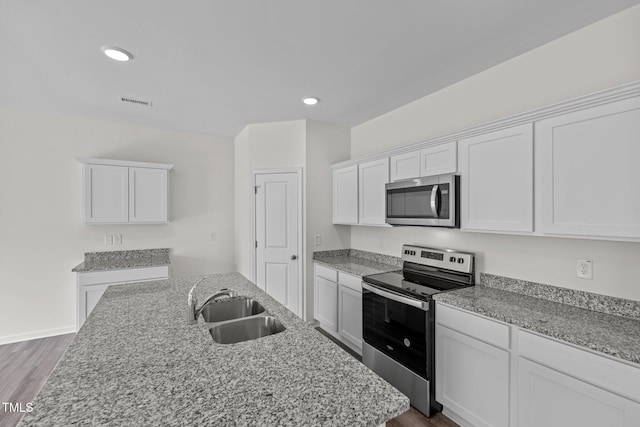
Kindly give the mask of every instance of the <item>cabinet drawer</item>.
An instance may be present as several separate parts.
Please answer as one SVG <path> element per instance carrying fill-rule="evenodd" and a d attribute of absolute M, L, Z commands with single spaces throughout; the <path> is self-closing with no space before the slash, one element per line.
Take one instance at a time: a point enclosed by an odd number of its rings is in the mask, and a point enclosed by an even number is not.
<path fill-rule="evenodd" d="M 350 288 L 355 291 L 362 292 L 362 288 L 361 283 L 362 282 L 361 277 L 356 276 L 346 273 L 342 272 L 338 272 L 338 283 L 343 286 Z"/>
<path fill-rule="evenodd" d="M 78 273 L 78 285 L 84 285 L 103 284 L 129 282 L 159 279 L 158 280 L 169 278 L 169 266 L 156 266 L 154 267 L 134 268 L 122 270 L 101 271 L 91 272 L 82 272 Z"/>
<path fill-rule="evenodd" d="M 528 332 L 519 329 L 518 336 L 519 355 L 547 366 L 634 400 L 640 403 L 640 365 L 633 366 L 621 361 L 617 361 L 601 355 Z"/>
<path fill-rule="evenodd" d="M 337 270 L 330 268 L 317 264 L 315 264 L 315 272 L 316 276 L 322 277 L 333 282 L 337 282 Z"/>
<path fill-rule="evenodd" d="M 505 349 L 509 349 L 509 326 L 474 314 L 444 305 L 438 302 L 435 315 L 437 323 L 459 332 L 480 340 L 492 345 Z"/>

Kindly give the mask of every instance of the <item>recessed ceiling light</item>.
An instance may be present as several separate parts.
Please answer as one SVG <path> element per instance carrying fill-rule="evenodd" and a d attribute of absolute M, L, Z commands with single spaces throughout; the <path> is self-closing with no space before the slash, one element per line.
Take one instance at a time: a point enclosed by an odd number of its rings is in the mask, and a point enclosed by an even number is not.
<path fill-rule="evenodd" d="M 102 46 L 101 49 L 106 56 L 114 60 L 124 62 L 131 60 L 133 57 L 133 55 L 125 50 L 118 47 L 110 46 Z"/>
<path fill-rule="evenodd" d="M 304 104 L 311 106 L 315 105 L 319 103 L 319 99 L 316 97 L 303 97 L 302 100 Z"/>

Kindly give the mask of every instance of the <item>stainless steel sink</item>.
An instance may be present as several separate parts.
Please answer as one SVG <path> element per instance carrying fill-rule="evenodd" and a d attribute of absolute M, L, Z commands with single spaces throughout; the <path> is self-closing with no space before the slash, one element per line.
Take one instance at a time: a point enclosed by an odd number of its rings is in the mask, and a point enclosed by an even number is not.
<path fill-rule="evenodd" d="M 209 331 L 214 341 L 220 344 L 230 344 L 259 338 L 279 333 L 287 329 L 277 319 L 271 316 L 257 316 L 218 324 L 210 327 Z"/>
<path fill-rule="evenodd" d="M 204 321 L 208 323 L 219 322 L 251 316 L 263 313 L 265 309 L 260 303 L 250 298 L 240 298 L 227 299 L 208 303 L 200 310 Z"/>

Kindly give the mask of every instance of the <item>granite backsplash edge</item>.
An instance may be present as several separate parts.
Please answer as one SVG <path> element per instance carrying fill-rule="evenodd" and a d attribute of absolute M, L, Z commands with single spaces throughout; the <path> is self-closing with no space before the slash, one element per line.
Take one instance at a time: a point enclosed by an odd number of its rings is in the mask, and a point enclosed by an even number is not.
<path fill-rule="evenodd" d="M 640 301 L 636 301 L 615 297 L 597 294 L 533 282 L 485 273 L 480 273 L 480 281 L 479 285 L 487 287 L 506 291 L 573 306 L 603 313 L 625 317 L 640 320 Z"/>
<path fill-rule="evenodd" d="M 165 257 L 169 257 L 170 248 L 159 248 L 155 249 L 129 250 L 116 251 L 94 252 L 88 252 L 84 254 L 84 262 L 96 262 L 116 260 L 122 260 L 136 258 L 146 258 Z"/>
<path fill-rule="evenodd" d="M 335 250 L 318 251 L 313 253 L 313 259 L 317 259 L 341 257 L 352 257 L 374 262 L 391 265 L 400 268 L 402 267 L 402 259 L 394 256 L 387 255 L 376 253 L 355 249 L 339 249 Z"/>

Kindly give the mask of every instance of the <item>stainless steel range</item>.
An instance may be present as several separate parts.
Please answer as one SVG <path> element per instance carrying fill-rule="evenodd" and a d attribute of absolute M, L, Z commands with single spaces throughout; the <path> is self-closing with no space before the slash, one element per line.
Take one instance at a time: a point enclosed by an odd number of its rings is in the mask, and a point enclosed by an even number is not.
<path fill-rule="evenodd" d="M 363 363 L 409 397 L 413 406 L 428 416 L 440 410 L 441 406 L 435 402 L 435 303 L 431 295 L 474 285 L 474 254 L 408 245 L 403 245 L 403 270 L 372 275 L 363 277 Z"/>

